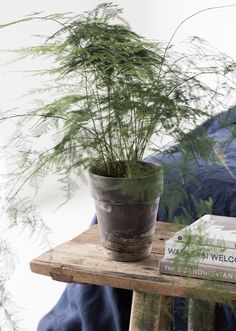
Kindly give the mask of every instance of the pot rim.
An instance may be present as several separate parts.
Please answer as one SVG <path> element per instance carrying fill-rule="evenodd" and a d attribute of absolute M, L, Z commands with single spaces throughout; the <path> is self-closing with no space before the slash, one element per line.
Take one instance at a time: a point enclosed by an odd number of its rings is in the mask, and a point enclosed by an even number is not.
<path fill-rule="evenodd" d="M 110 179 L 113 180 L 133 180 L 137 179 L 150 177 L 155 176 L 159 173 L 157 172 L 158 173 L 153 173 L 148 175 L 144 175 L 130 178 L 126 177 L 114 177 L 101 175 L 97 174 L 92 171 L 92 166 L 88 171 L 90 176 Z M 141 163 L 146 164 L 151 167 L 154 168 L 158 168 L 162 171 L 160 172 L 163 173 L 163 166 L 159 163 L 155 163 L 148 161 L 138 161 L 138 163 Z"/>

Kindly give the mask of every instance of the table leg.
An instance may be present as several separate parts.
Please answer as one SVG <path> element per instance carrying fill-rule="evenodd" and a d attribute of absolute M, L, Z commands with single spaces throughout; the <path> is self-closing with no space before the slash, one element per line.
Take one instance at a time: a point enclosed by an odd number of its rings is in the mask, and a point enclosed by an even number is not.
<path fill-rule="evenodd" d="M 192 325 L 188 329 L 188 331 L 221 331 L 223 326 L 223 306 L 217 303 L 212 303 L 205 301 L 199 300 L 190 300 L 190 302 L 192 301 L 191 308 L 191 312 L 189 315 L 189 319 L 191 319 Z"/>
<path fill-rule="evenodd" d="M 170 331 L 171 313 L 171 307 L 173 298 L 171 297 L 134 291 L 133 296 L 131 314 L 129 331 Z"/>

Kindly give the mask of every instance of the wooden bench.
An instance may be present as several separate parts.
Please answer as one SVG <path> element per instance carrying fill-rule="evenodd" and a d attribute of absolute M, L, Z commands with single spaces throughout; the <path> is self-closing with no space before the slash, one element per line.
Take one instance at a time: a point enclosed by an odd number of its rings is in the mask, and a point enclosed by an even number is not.
<path fill-rule="evenodd" d="M 165 275 L 159 273 L 159 262 L 164 254 L 164 242 L 174 234 L 176 227 L 174 224 L 161 222 L 157 222 L 152 253 L 150 257 L 144 260 L 136 262 L 118 262 L 106 259 L 103 254 L 99 234 L 99 228 L 97 225 L 93 226 L 86 231 L 75 238 L 56 247 L 39 256 L 31 261 L 30 265 L 33 272 L 48 276 L 55 280 L 68 283 L 93 284 L 128 289 L 133 291 L 133 298 L 129 331 L 165 331 L 169 330 L 171 318 L 171 306 L 174 297 L 183 297 L 204 300 L 209 300 L 208 308 L 215 312 L 212 321 L 208 326 L 204 325 L 204 330 L 219 331 L 223 320 L 223 311 L 220 303 L 224 301 L 225 293 L 229 293 L 231 303 L 236 299 L 236 286 L 230 283 L 216 282 L 213 285 L 210 281 L 174 276 Z M 206 287 L 208 290 L 206 297 L 202 296 Z M 188 330 L 192 330 L 191 322 Z M 197 331 L 200 331 L 199 326 Z"/>

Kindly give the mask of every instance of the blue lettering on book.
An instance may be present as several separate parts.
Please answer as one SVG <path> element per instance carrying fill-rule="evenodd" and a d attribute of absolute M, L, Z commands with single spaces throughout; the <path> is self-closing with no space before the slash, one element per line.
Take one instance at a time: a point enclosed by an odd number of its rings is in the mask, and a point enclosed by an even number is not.
<path fill-rule="evenodd" d="M 177 249 L 169 248 L 168 246 L 168 253 L 171 254 L 175 254 L 173 255 L 178 254 L 179 254 L 179 250 Z"/>
<path fill-rule="evenodd" d="M 167 247 L 168 251 L 169 254 L 172 255 L 190 256 L 195 257 L 199 257 L 203 259 L 207 259 L 208 257 L 208 253 L 203 251 L 201 252 L 200 252 L 197 250 L 189 250 L 184 248 L 180 249 L 173 248 L 169 247 Z"/>
<path fill-rule="evenodd" d="M 183 249 L 174 248 L 172 247 L 168 247 L 168 253 L 171 255 L 177 255 L 192 257 L 197 257 L 203 259 L 210 259 L 213 261 L 218 261 L 222 262 L 231 263 L 231 264 L 236 263 L 236 256 L 230 255 L 220 254 L 214 253 L 210 253 L 203 251 L 202 252 L 196 251 L 187 250 L 183 248 Z"/>
<path fill-rule="evenodd" d="M 236 263 L 236 257 L 229 255 L 231 256 L 227 256 L 222 254 L 211 254 L 212 261 L 213 260 L 217 261 L 218 260 L 224 262 Z"/>

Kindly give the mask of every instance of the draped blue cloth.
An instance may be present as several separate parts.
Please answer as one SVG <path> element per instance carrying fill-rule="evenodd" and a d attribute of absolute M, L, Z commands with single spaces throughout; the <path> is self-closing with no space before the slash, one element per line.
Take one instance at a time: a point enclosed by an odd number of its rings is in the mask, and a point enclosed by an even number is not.
<path fill-rule="evenodd" d="M 171 153 L 156 154 L 148 158 L 149 161 L 163 164 L 165 171 L 164 191 L 161 199 L 157 219 L 165 221 L 171 220 L 174 216 L 181 217 L 186 210 L 190 215 L 189 222 L 195 221 L 198 214 L 195 202 L 200 199 L 205 200 L 211 198 L 213 203 L 212 214 L 236 217 L 236 107 L 206 121 L 202 126 L 206 131 L 208 136 L 217 141 L 219 153 L 225 164 L 212 161 L 206 163 L 199 155 L 196 159 L 189 160 L 187 167 L 184 154 L 176 145 L 176 150 Z M 132 296 L 132 291 L 108 287 L 92 285 L 68 284 L 61 297 L 57 303 L 47 315 L 43 317 L 39 323 L 37 331 L 128 331 Z M 184 310 L 184 299 L 176 297 L 173 307 L 173 314 L 172 331 L 187 331 L 187 322 Z M 236 320 L 230 307 L 224 306 L 224 326 L 222 331 L 235 331 Z M 181 200 L 175 198 L 175 194 L 177 190 L 183 193 Z M 194 134 L 198 135 L 198 130 L 194 130 Z M 92 223 L 97 223 L 95 217 Z"/>

